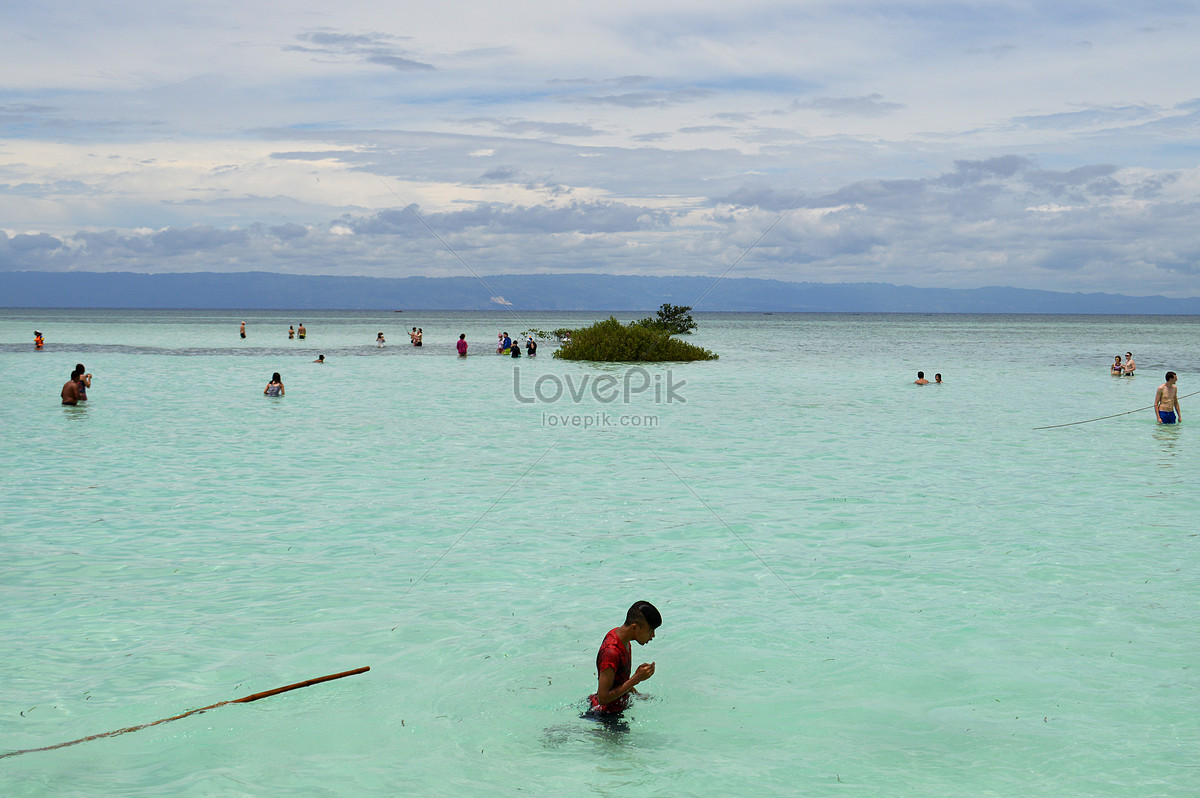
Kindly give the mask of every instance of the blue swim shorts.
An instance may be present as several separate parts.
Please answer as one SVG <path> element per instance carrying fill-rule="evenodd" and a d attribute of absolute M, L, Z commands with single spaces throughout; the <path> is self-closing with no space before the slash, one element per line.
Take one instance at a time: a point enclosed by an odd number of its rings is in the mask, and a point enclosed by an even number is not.
<path fill-rule="evenodd" d="M 1159 414 L 1160 419 L 1163 424 L 1176 424 L 1176 416 L 1174 412 L 1160 411 Z"/>

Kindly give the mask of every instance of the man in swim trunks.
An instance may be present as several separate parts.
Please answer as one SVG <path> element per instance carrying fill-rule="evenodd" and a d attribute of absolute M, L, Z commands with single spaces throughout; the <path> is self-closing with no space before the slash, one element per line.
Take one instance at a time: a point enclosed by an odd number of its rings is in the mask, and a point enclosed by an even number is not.
<path fill-rule="evenodd" d="M 1136 368 L 1136 365 L 1130 352 L 1126 352 L 1126 359 L 1122 367 L 1124 377 L 1125 376 L 1133 376 Z"/>
<path fill-rule="evenodd" d="M 590 708 L 584 716 L 602 719 L 611 718 L 621 713 L 628 706 L 629 694 L 637 694 L 636 685 L 652 677 L 655 671 L 655 663 L 643 663 L 630 675 L 632 656 L 630 643 L 635 640 L 643 646 L 651 641 L 662 621 L 659 611 L 648 601 L 637 601 L 629 608 L 624 625 L 610 630 L 605 637 L 597 655 L 598 690 L 589 697 Z"/>
<path fill-rule="evenodd" d="M 240 336 L 243 340 L 246 338 L 245 326 L 245 322 L 243 320 L 240 324 Z"/>
<path fill-rule="evenodd" d="M 300 340 L 304 340 L 306 336 L 306 329 L 302 322 L 300 323 L 297 330 L 297 335 Z"/>
<path fill-rule="evenodd" d="M 1177 374 L 1172 371 L 1168 371 L 1165 378 L 1166 382 L 1157 388 L 1154 405 L 1157 422 L 1161 424 L 1174 424 L 1182 421 L 1176 386 Z"/>
<path fill-rule="evenodd" d="M 79 401 L 78 386 L 78 382 L 79 372 L 76 370 L 71 373 L 71 377 L 63 386 L 61 392 L 62 405 L 77 405 Z"/>
<path fill-rule="evenodd" d="M 917 380 L 914 381 L 914 384 L 919 385 L 925 385 L 930 383 L 924 376 L 923 370 L 917 373 Z"/>

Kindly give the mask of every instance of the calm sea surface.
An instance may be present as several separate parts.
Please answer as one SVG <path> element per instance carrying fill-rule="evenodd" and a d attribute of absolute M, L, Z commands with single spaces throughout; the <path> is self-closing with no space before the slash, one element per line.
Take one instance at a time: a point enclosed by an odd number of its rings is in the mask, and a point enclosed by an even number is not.
<path fill-rule="evenodd" d="M 496 332 L 586 324 L 603 314 L 0 310 L 0 752 L 51 745 L 366 664 L 371 672 L 69 748 L 0 759 L 0 795 L 425 795 L 1188 796 L 1200 793 L 1200 527 L 1197 516 L 1199 398 L 1182 400 L 1185 424 L 1161 428 L 1148 410 L 1066 428 L 1033 430 L 1148 407 L 1166 369 L 1178 371 L 1180 396 L 1200 389 L 1200 318 L 1110 317 L 699 314 L 694 342 L 720 352 L 719 362 L 629 368 L 555 361 L 547 342 L 536 360 L 496 357 Z M 596 688 L 595 650 L 634 599 L 652 600 L 665 617 L 656 639 L 633 656 L 658 666 L 619 734 L 578 718 L 582 700 Z M 86 406 L 62 408 L 57 393 L 77 361 L 95 376 Z M 1107 365 L 1129 349 L 1140 366 L 1135 378 L 1110 378 Z M 286 398 L 261 395 L 272 371 L 282 372 Z M 912 386 L 916 370 L 945 375 L 942 386 Z M 422 326 L 426 346 L 411 348 L 405 329 Z M 472 343 L 468 359 L 453 356 L 460 332 Z M 286 327 L 304 322 L 308 339 L 288 341 Z M 45 333 L 46 350 L 33 351 L 33 329 Z"/>

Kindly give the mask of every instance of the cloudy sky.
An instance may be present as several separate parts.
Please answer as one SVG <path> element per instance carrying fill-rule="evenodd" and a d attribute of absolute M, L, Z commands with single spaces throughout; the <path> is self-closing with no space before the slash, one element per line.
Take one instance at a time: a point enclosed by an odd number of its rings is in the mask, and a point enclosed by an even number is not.
<path fill-rule="evenodd" d="M 262 270 L 306 274 L 389 276 L 563 272 L 760 277 L 819 282 L 877 281 L 935 287 L 1007 286 L 1177 296 L 1200 296 L 1200 6 L 1190 2 L 850 0 L 596 2 L 343 0 L 335 3 L 117 1 L 0 2 L 0 270 L 181 272 Z"/>

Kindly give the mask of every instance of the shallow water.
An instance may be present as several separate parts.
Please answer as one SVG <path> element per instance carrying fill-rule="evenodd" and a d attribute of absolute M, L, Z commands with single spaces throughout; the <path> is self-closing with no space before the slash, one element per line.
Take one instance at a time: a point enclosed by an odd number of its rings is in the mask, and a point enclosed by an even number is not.
<path fill-rule="evenodd" d="M 1196 390 L 1198 318 L 1128 317 L 699 314 L 694 342 L 721 352 L 719 362 L 629 369 L 555 361 L 546 343 L 535 360 L 490 355 L 496 332 L 584 324 L 601 314 L 429 314 L 0 310 L 0 538 L 6 555 L 0 571 L 0 752 L 50 745 L 365 664 L 369 673 L 79 746 L 0 759 L 2 795 L 528 794 L 1083 795 L 1192 795 L 1197 781 L 1196 610 L 1200 577 L 1194 498 L 1200 467 L 1185 425 L 1160 428 L 1149 410 L 1062 429 L 1032 429 L 1147 407 L 1167 368 L 1180 372 L 1180 395 Z M 665 615 L 656 640 L 633 658 L 658 664 L 620 735 L 578 719 L 582 699 L 595 688 L 595 649 L 632 601 L 645 598 Z M 87 406 L 62 408 L 56 392 L 78 361 L 95 375 Z M 569 396 L 605 374 L 631 386 L 629 402 Z M 1128 349 L 1137 355 L 1138 377 L 1110 378 L 1107 364 Z M 261 393 L 272 371 L 281 371 L 288 396 L 270 400 Z M 917 369 L 945 374 L 943 386 L 912 386 Z M 452 356 L 460 331 L 472 342 L 472 357 Z M 405 329 L 422 325 L 426 346 L 410 348 Z M 308 339 L 288 342 L 286 326 L 304 321 Z M 47 349 L 33 352 L 32 329 L 46 333 Z"/>

